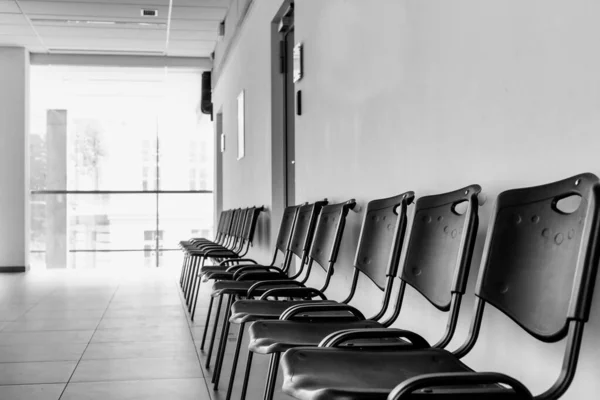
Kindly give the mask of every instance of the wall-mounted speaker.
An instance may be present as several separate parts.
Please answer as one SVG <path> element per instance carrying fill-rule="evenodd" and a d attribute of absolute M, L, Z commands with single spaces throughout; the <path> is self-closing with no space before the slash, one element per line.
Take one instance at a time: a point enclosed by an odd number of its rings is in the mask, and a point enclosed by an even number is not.
<path fill-rule="evenodd" d="M 212 74 L 209 70 L 202 73 L 202 79 L 201 83 L 202 87 L 201 98 L 201 112 L 205 114 L 210 114 L 212 119 L 213 106 L 212 101 L 212 85 L 211 78 Z"/>

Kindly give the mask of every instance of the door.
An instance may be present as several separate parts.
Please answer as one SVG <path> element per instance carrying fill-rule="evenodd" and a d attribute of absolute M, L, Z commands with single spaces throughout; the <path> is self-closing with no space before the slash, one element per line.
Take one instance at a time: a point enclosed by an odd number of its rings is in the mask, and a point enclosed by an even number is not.
<path fill-rule="evenodd" d="M 286 205 L 290 206 L 295 204 L 295 112 L 295 87 L 293 74 L 294 56 L 294 30 L 292 24 L 292 28 L 282 33 L 282 52 L 284 80 L 284 91 L 285 145 L 285 155 L 286 169 L 285 173 L 286 179 Z"/>

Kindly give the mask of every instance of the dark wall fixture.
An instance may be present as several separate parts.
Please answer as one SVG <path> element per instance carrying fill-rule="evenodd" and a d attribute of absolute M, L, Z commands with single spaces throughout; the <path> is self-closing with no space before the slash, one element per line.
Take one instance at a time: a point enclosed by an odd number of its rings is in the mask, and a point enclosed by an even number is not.
<path fill-rule="evenodd" d="M 202 73 L 202 86 L 201 105 L 201 109 L 202 113 L 211 115 L 211 121 L 212 119 L 213 106 L 212 101 L 212 86 L 211 77 L 212 75 L 210 71 L 206 71 Z"/>

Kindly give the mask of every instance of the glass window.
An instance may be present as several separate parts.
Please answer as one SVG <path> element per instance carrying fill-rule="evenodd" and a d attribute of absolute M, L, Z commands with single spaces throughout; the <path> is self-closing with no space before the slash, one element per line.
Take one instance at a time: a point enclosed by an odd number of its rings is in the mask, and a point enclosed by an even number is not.
<path fill-rule="evenodd" d="M 177 254 L 177 242 L 189 236 L 194 229 L 211 236 L 213 221 L 213 155 L 208 149 L 213 149 L 213 130 L 210 116 L 200 113 L 201 71 L 188 69 L 51 66 L 31 66 L 31 132 L 30 136 L 31 188 L 31 238 L 32 266 L 42 268 L 110 268 L 115 262 L 123 266 L 158 266 L 163 264 L 167 253 Z"/>

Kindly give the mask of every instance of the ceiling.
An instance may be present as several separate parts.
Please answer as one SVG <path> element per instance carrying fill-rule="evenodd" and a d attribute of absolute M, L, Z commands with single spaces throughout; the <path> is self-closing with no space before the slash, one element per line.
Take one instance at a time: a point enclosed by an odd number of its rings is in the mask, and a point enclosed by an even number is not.
<path fill-rule="evenodd" d="M 216 43 L 219 22 L 224 19 L 230 0 L 26 0 L 0 0 L 0 46 L 24 46 L 34 53 L 67 54 L 116 54 L 139 55 L 163 55 L 177 57 L 209 57 Z M 141 9 L 158 10 L 157 17 L 141 17 Z"/>

